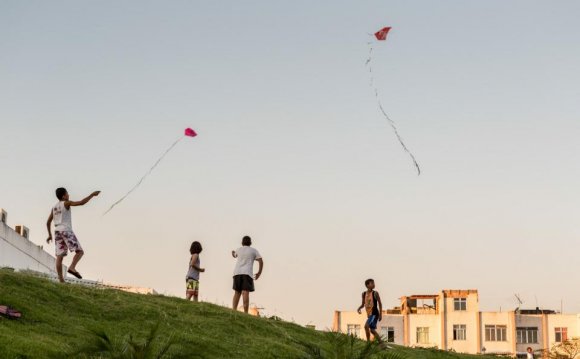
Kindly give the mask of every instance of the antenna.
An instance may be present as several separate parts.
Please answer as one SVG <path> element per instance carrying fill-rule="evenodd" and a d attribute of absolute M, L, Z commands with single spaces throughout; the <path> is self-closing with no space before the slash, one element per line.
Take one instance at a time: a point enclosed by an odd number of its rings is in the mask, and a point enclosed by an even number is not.
<path fill-rule="evenodd" d="M 523 303 L 523 302 L 520 297 L 519 294 L 514 294 L 514 295 L 516 299 L 519 304 L 517 308 L 515 309 L 516 313 L 520 308 Z"/>

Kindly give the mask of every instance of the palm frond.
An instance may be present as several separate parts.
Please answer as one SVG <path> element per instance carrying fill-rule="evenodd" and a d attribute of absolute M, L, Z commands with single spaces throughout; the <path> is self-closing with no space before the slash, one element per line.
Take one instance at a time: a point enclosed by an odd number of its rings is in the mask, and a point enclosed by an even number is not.
<path fill-rule="evenodd" d="M 150 330 L 145 339 L 142 341 L 136 340 L 132 334 L 118 340 L 112 339 L 108 334 L 103 331 L 92 331 L 93 335 L 91 340 L 70 354 L 71 357 L 84 358 L 100 358 L 123 359 L 161 359 L 168 356 L 170 350 L 174 343 L 172 337 L 162 344 L 155 343 L 159 337 L 159 332 L 160 324 L 156 323 Z M 173 353 L 178 357 L 181 353 Z"/>

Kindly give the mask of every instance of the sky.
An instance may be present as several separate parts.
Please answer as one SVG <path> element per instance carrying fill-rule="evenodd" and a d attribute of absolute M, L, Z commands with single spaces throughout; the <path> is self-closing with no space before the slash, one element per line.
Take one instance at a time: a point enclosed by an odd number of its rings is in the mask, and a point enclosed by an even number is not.
<path fill-rule="evenodd" d="M 574 1 L 280 1 L 0 1 L 0 206 L 8 211 L 8 223 L 29 226 L 32 240 L 41 245 L 47 237 L 45 225 L 58 186 L 67 187 L 72 199 L 80 199 L 97 189 L 103 193 L 84 207 L 73 208 L 73 226 L 86 252 L 78 268 L 85 278 L 150 287 L 168 295 L 183 296 L 191 241 L 198 240 L 203 244 L 200 299 L 229 306 L 234 262 L 230 254 L 247 234 L 264 257 L 265 269 L 250 300 L 268 314 L 323 328 L 331 327 L 333 310 L 355 310 L 366 278 L 373 277 L 386 307 L 395 306 L 402 295 L 437 292 L 443 289 L 479 289 L 481 310 L 514 309 L 518 293 L 527 307 L 564 308 L 564 312 L 580 312 L 579 256 L 580 135 L 580 29 L 577 24 L 580 2 Z M 375 43 L 373 69 L 381 100 L 422 169 L 420 177 L 379 111 L 365 66 L 371 33 L 385 26 L 393 26 L 386 42 Z M 194 127 L 200 136 L 180 142 L 138 190 L 104 217 L 101 213 L 133 186 L 185 127 Z"/>

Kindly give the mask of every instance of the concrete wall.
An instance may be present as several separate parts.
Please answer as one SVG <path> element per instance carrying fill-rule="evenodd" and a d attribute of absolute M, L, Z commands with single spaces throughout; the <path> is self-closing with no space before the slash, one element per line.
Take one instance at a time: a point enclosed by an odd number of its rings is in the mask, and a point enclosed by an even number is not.
<path fill-rule="evenodd" d="M 576 314 L 567 314 L 565 315 L 547 315 L 547 333 L 548 347 L 551 348 L 555 345 L 560 343 L 555 342 L 555 328 L 567 328 L 567 335 L 569 340 L 576 337 L 580 337 L 578 325 L 580 324 L 580 315 Z"/>
<path fill-rule="evenodd" d="M 55 262 L 55 258 L 45 251 L 40 247 L 27 239 L 22 237 L 11 228 L 4 223 L 0 222 L 0 267 L 10 267 L 19 270 L 33 270 L 43 273 L 52 274 L 56 274 Z M 54 244 L 49 245 L 52 249 Z M 65 274 L 67 269 L 64 268 Z"/>
<path fill-rule="evenodd" d="M 443 339 L 447 349 L 451 349 L 463 353 L 478 353 L 480 349 L 478 346 L 478 338 L 480 338 L 479 327 L 479 305 L 477 293 L 455 295 L 450 297 L 446 296 L 444 298 L 445 303 L 444 334 Z M 453 329 L 454 325 L 466 325 L 466 334 L 467 340 L 454 340 L 453 335 Z M 454 308 L 454 302 L 456 298 L 466 298 L 466 311 L 456 311 Z M 468 340 L 474 338 L 477 340 Z"/>
<path fill-rule="evenodd" d="M 441 294 L 444 296 L 446 311 L 449 313 L 455 312 L 454 309 L 454 302 L 455 298 L 465 298 L 467 303 L 466 310 L 465 312 L 478 312 L 479 310 L 479 300 L 477 292 L 473 292 L 469 293 L 468 291 L 462 291 L 456 290 L 458 291 L 445 291 Z"/>
<path fill-rule="evenodd" d="M 522 353 L 526 352 L 527 347 L 531 347 L 534 351 L 538 350 L 542 350 L 544 346 L 543 340 L 545 331 L 544 332 L 542 315 L 531 315 L 529 314 L 525 315 L 515 314 L 515 324 L 514 333 L 516 333 L 517 327 L 538 327 L 538 343 L 529 343 L 525 344 L 521 343 L 516 343 L 516 353 Z"/>
<path fill-rule="evenodd" d="M 426 347 L 435 347 L 440 348 L 441 338 L 441 320 L 439 314 L 411 314 L 408 316 L 409 324 L 409 346 Z M 429 327 L 429 344 L 421 344 L 417 342 L 417 327 Z"/>
<path fill-rule="evenodd" d="M 333 330 L 338 332 L 347 333 L 347 328 L 349 324 L 356 324 L 360 325 L 361 330 L 357 335 L 362 338 L 365 338 L 364 327 L 367 318 L 366 314 L 359 314 L 355 311 L 339 311 L 335 312 L 335 318 L 333 328 Z"/>
<path fill-rule="evenodd" d="M 442 291 L 440 300 L 444 305 L 441 311 L 444 316 L 443 322 L 441 326 L 443 333 L 441 339 L 441 348 L 463 353 L 478 353 L 480 349 L 480 333 L 479 300 L 477 291 L 450 290 L 452 291 Z M 453 333 L 454 325 L 466 325 L 466 334 L 467 340 L 454 340 Z M 454 302 L 456 298 L 466 299 L 466 311 L 456 311 L 454 307 Z"/>
<path fill-rule="evenodd" d="M 360 314 L 354 311 L 336 311 L 334 317 L 332 330 L 338 332 L 347 333 L 348 324 L 360 325 L 360 331 L 356 334 L 361 338 L 365 338 L 364 326 L 367 319 L 366 313 Z M 386 314 L 384 311 L 382 321 L 377 324 L 377 332 L 381 333 L 381 329 L 384 328 L 393 327 L 395 334 L 395 344 L 404 345 L 404 326 L 403 315 Z"/>
<path fill-rule="evenodd" d="M 511 318 L 513 316 L 513 312 L 481 312 L 481 327 L 480 331 L 481 335 L 481 345 L 486 348 L 486 354 L 498 354 L 513 353 L 513 342 L 514 344 L 516 339 L 514 336 L 514 327 Z M 495 325 L 506 326 L 506 341 L 486 341 L 485 332 L 485 325 Z"/>
<path fill-rule="evenodd" d="M 480 349 L 478 346 L 478 339 L 480 335 L 478 323 L 479 319 L 478 318 L 479 313 L 475 312 L 455 312 L 453 313 L 449 313 L 446 322 L 446 326 L 445 337 L 447 345 L 447 349 L 451 349 L 461 353 L 478 353 Z M 454 340 L 453 333 L 454 325 L 466 325 L 466 340 Z"/>
<path fill-rule="evenodd" d="M 404 345 L 404 316 L 395 314 L 383 314 L 383 320 L 379 324 L 377 330 L 381 334 L 381 328 L 393 327 L 395 335 L 395 339 L 394 343 L 398 345 Z"/>
<path fill-rule="evenodd" d="M 5 267 L 13 268 L 16 270 L 30 270 L 46 274 L 51 278 L 57 280 L 56 265 L 56 259 L 44 249 L 27 239 L 22 237 L 5 223 L 1 221 L 1 216 L 4 211 L 0 208 L 0 268 Z M 66 275 L 67 267 L 63 265 L 63 273 L 66 279 L 69 283 L 73 283 L 100 288 L 111 288 L 139 294 L 158 294 L 154 289 L 124 285 L 117 285 L 84 279 L 80 280 L 73 277 L 68 279 Z M 54 252 L 54 241 L 50 244 L 46 244 L 47 248 Z"/>

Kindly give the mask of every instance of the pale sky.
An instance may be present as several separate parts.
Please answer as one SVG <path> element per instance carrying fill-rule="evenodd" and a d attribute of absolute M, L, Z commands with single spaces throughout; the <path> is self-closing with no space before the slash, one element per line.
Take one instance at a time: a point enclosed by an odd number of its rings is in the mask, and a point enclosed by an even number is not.
<path fill-rule="evenodd" d="M 183 296 L 190 242 L 202 241 L 201 299 L 229 306 L 234 262 L 230 253 L 248 233 L 265 259 L 265 271 L 251 300 L 270 313 L 323 328 L 330 326 L 334 309 L 356 309 L 365 278 L 373 277 L 387 307 L 397 305 L 399 296 L 450 289 L 479 288 L 481 310 L 514 309 L 518 292 L 527 305 L 559 309 L 562 297 L 565 311 L 580 312 L 579 257 L 580 109 L 580 1 L 226 1 L 0 1 L 0 6 L 0 206 L 9 212 L 9 225 L 24 224 L 30 228 L 32 240 L 40 245 L 46 238 L 45 223 L 58 186 L 66 186 L 74 200 L 100 189 L 103 193 L 86 206 L 73 209 L 73 227 L 87 253 L 77 269 L 87 278 L 152 287 L 162 293 Z M 393 26 L 389 38 L 375 47 L 374 70 L 382 101 L 424 171 L 419 177 L 376 106 L 365 67 L 369 34 L 385 26 Z M 100 215 L 135 183 L 163 151 L 189 126 L 197 129 L 199 137 L 182 141 L 140 188 L 105 217 Z"/>

